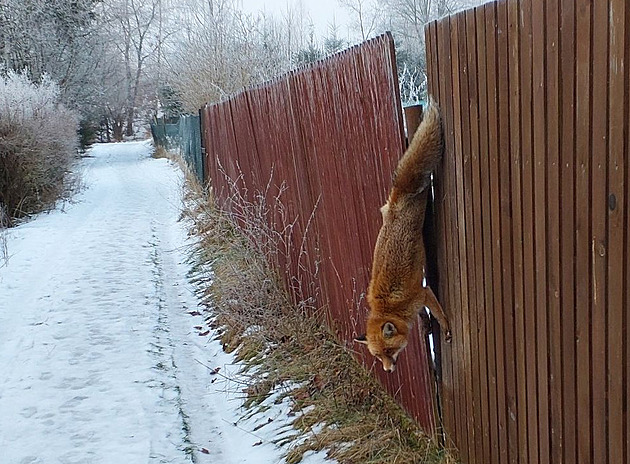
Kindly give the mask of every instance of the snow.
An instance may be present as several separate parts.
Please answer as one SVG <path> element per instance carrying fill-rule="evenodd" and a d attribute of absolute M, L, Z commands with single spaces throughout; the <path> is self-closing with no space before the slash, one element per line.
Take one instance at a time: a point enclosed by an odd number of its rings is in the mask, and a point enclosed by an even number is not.
<path fill-rule="evenodd" d="M 292 431 L 288 425 L 290 404 L 267 400 L 268 410 L 244 419 L 242 378 L 232 356 L 224 353 L 212 333 L 206 335 L 202 317 L 196 315 L 199 303 L 186 276 L 190 269 L 185 259 L 190 243 L 180 216 L 182 174 L 169 160 L 151 158 L 150 142 L 96 145 L 82 165 L 86 187 L 74 203 L 39 217 L 8 232 L 9 262 L 0 272 L 0 464 L 54 463 L 280 463 L 284 451 L 272 442 Z M 324 463 L 323 454 L 310 454 L 303 462 L 311 464 Z"/>

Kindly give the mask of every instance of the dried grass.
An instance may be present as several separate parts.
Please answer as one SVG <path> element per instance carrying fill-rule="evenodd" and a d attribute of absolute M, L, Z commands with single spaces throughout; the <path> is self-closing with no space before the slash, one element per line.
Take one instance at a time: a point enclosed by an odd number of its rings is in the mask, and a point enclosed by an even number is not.
<path fill-rule="evenodd" d="M 164 158 L 176 161 L 181 158 L 171 154 L 168 150 L 161 146 L 157 146 L 156 148 L 155 146 L 153 153 L 152 152 L 152 157 L 156 159 L 164 159 Z"/>
<path fill-rule="evenodd" d="M 293 405 L 295 434 L 278 442 L 291 445 L 285 459 L 289 463 L 298 463 L 307 451 L 326 450 L 328 456 L 342 463 L 403 464 L 407 463 L 452 464 L 456 462 L 450 453 L 423 432 L 325 327 L 323 315 L 305 305 L 294 304 L 282 284 L 279 270 L 268 266 L 276 261 L 272 246 L 286 245 L 286 237 L 270 229 L 262 212 L 270 210 L 267 204 L 249 204 L 237 193 L 230 198 L 229 206 L 231 214 L 219 208 L 209 192 L 203 191 L 193 177 L 188 175 L 185 215 L 191 223 L 191 231 L 199 240 L 193 256 L 194 270 L 192 277 L 207 308 L 207 318 L 218 332 L 225 350 L 234 353 L 244 363 L 249 379 L 246 406 L 255 407 L 281 386 L 285 387 L 282 398 L 290 398 Z M 258 195 L 261 202 L 266 195 Z"/>

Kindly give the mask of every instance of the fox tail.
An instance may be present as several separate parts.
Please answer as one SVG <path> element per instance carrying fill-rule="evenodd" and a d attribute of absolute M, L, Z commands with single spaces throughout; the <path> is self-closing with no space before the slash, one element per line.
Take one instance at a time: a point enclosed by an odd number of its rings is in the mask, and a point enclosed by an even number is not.
<path fill-rule="evenodd" d="M 431 102 L 424 112 L 424 117 L 404 155 L 400 160 L 395 171 L 392 193 L 396 196 L 418 193 L 425 189 L 430 184 L 430 175 L 437 165 L 442 155 L 443 149 L 443 137 L 440 113 L 436 104 Z"/>

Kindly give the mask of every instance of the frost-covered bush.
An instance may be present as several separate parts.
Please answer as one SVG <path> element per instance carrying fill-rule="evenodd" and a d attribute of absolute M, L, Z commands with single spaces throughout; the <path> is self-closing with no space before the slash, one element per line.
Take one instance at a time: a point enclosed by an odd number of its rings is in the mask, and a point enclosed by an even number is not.
<path fill-rule="evenodd" d="M 64 192 L 64 179 L 76 154 L 78 117 L 74 112 L 64 107 L 59 100 L 59 88 L 52 80 L 44 76 L 39 84 L 32 83 L 25 72 L 19 73 L 9 71 L 0 74 L 0 207 L 9 218 L 15 219 L 51 207 Z"/>

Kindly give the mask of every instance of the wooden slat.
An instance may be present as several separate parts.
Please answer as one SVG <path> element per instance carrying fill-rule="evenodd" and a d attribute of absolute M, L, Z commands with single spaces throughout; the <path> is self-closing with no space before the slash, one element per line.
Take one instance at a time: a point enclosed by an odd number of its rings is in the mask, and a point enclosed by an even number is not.
<path fill-rule="evenodd" d="M 624 356 L 623 349 L 625 336 L 623 323 L 624 319 L 624 299 L 624 276 L 627 271 L 628 263 L 624 259 L 624 219 L 626 213 L 624 198 L 626 187 L 625 171 L 628 160 L 628 149 L 624 135 L 628 122 L 625 104 L 627 89 L 626 84 L 625 39 L 626 29 L 625 18 L 627 6 L 625 0 L 610 0 L 609 61 L 609 121 L 608 134 L 609 146 L 608 175 L 608 231 L 607 308 L 608 319 L 607 323 L 608 337 L 606 349 L 608 354 L 607 378 L 608 382 L 608 400 L 607 409 L 609 413 L 607 455 L 607 463 L 624 462 L 625 441 L 623 416 L 620 412 L 624 410 Z"/>
<path fill-rule="evenodd" d="M 444 269 L 444 254 L 440 252 L 439 246 L 441 242 L 438 238 L 444 235 L 443 223 L 439 221 L 435 206 L 439 198 L 439 183 L 434 181 L 434 203 L 427 210 L 425 217 L 424 235 L 427 248 L 427 261 L 429 264 L 429 255 L 432 254 L 434 261 L 427 266 L 427 283 L 432 289 L 438 298 L 443 303 L 440 292 L 439 269 Z M 428 91 L 430 98 L 439 100 L 439 87 L 437 83 L 437 46 L 436 23 L 432 22 L 425 29 L 425 40 L 427 53 L 428 73 Z M 441 345 L 442 338 L 440 333 L 432 333 L 435 359 L 434 365 L 435 369 L 436 391 L 435 406 L 438 411 L 436 418 L 440 421 L 437 425 L 437 433 L 443 436 L 444 430 L 441 418 L 443 413 L 442 404 L 441 378 L 442 374 L 442 363 L 443 359 Z M 436 177 L 440 175 L 440 168 L 438 167 L 435 173 Z M 431 253 L 428 249 L 431 245 L 435 248 Z M 434 329 L 437 324 L 433 324 Z"/>
<path fill-rule="evenodd" d="M 510 86 L 516 83 L 510 81 L 510 47 L 508 33 L 509 29 L 507 5 L 507 1 L 499 1 L 497 5 L 497 55 L 498 101 L 499 107 L 498 117 L 499 147 L 498 151 L 499 173 L 499 202 L 500 236 L 502 303 L 498 312 L 503 316 L 502 326 L 503 336 L 503 358 L 500 363 L 504 366 L 505 402 L 505 418 L 507 430 L 508 462 L 513 463 L 518 462 L 518 427 L 517 422 L 515 353 L 514 306 L 514 277 L 512 249 L 512 203 L 513 187 L 511 183 L 511 158 L 510 117 L 515 108 L 510 108 Z"/>
<path fill-rule="evenodd" d="M 428 87 L 428 94 L 430 98 L 437 99 L 439 98 L 439 87 L 437 83 L 438 68 L 437 63 L 436 22 L 434 21 L 425 26 L 425 39 L 427 59 Z"/>
<path fill-rule="evenodd" d="M 443 246 L 441 252 L 445 265 L 445 272 L 441 272 L 440 285 L 440 292 L 447 318 L 456 312 L 454 295 L 456 286 L 454 278 L 455 274 L 452 257 L 453 250 L 452 235 L 453 226 L 450 215 L 443 212 L 451 210 L 452 192 L 450 185 L 452 162 L 449 153 L 452 153 L 452 146 L 446 145 L 441 169 L 438 173 L 436 189 L 437 199 L 440 204 L 438 208 L 438 219 L 441 224 Z M 439 89 L 439 103 L 442 109 L 442 118 L 445 137 L 452 139 L 452 130 L 449 126 L 449 120 L 452 102 L 449 59 L 450 53 L 450 36 L 447 25 L 444 21 L 439 21 L 436 25 L 437 63 L 440 77 L 437 81 Z M 450 439 L 457 443 L 459 438 L 456 417 L 459 410 L 455 397 L 457 381 L 454 375 L 457 369 L 453 357 L 454 351 L 452 343 L 442 346 L 442 396 L 444 416 L 443 417 L 444 425 Z M 451 330 L 454 331 L 454 319 L 451 323 Z"/>
<path fill-rule="evenodd" d="M 465 13 L 459 13 L 453 18 L 456 22 L 452 24 L 455 40 L 451 43 L 459 59 L 453 61 L 454 84 L 456 89 L 454 93 L 454 100 L 459 103 L 455 105 L 456 149 L 455 155 L 456 165 L 456 180 L 458 219 L 457 229 L 459 237 L 459 268 L 461 287 L 461 340 L 460 344 L 463 364 L 463 394 L 460 398 L 464 405 L 463 409 L 468 419 L 466 423 L 466 431 L 468 439 L 468 462 L 476 463 L 476 448 L 478 439 L 474 425 L 475 420 L 473 394 L 472 373 L 470 318 L 470 307 L 475 303 L 471 299 L 471 285 L 474 285 L 474 277 L 469 274 L 468 262 L 473 260 L 472 256 L 471 241 L 472 237 L 471 212 L 470 146 L 470 141 L 468 135 L 470 131 L 470 121 L 468 117 L 468 104 L 469 100 L 466 28 Z"/>
<path fill-rule="evenodd" d="M 608 129 L 608 19 L 608 1 L 593 2 L 592 102 L 591 195 L 592 213 L 591 217 L 592 313 L 591 335 L 592 339 L 591 358 L 592 378 L 597 380 L 592 385 L 592 428 L 593 462 L 606 462 L 607 420 L 606 398 L 607 382 L 606 307 L 607 257 L 608 253 L 606 241 L 607 219 L 607 202 L 606 191 L 607 187 Z"/>
<path fill-rule="evenodd" d="M 458 16 L 449 16 L 450 45 L 451 89 L 453 113 L 448 116 L 450 130 L 452 131 L 453 145 L 447 149 L 449 158 L 452 162 L 449 174 L 452 180 L 450 185 L 453 211 L 453 228 L 450 233 L 454 236 L 453 245 L 453 250 L 457 257 L 453 278 L 456 283 L 456 296 L 454 303 L 459 310 L 451 313 L 451 321 L 454 326 L 455 337 L 452 343 L 458 366 L 455 376 L 457 380 L 458 390 L 455 396 L 459 412 L 458 417 L 459 449 L 462 460 L 469 461 L 469 440 L 473 439 L 469 429 L 467 396 L 468 392 L 467 381 L 468 375 L 467 368 L 466 342 L 464 322 L 464 308 L 467 308 L 467 289 L 464 282 L 466 267 L 461 263 L 466 260 L 465 239 L 460 227 L 464 226 L 464 208 L 461 183 L 462 177 L 461 157 L 462 153 L 461 144 L 462 133 L 461 122 L 461 94 L 459 56 Z"/>
<path fill-rule="evenodd" d="M 627 335 L 630 324 L 630 264 L 628 264 L 630 260 L 630 153 L 630 93 L 626 90 L 630 88 L 630 10 L 626 2 L 625 17 L 625 43 L 624 47 L 625 53 L 625 73 L 624 112 L 625 118 L 624 122 L 625 142 L 624 156 L 625 164 L 625 199 L 624 206 L 625 210 L 624 227 L 625 236 L 623 253 L 625 266 L 624 273 L 624 299 L 623 330 Z M 628 414 L 630 407 L 630 344 L 626 335 L 625 340 L 625 349 L 622 354 L 624 358 L 623 367 L 623 382 L 625 389 L 623 410 L 626 415 L 624 419 L 625 433 L 625 438 L 623 443 L 625 456 L 624 463 L 630 464 L 630 414 Z"/>
<path fill-rule="evenodd" d="M 548 313 L 547 298 L 547 244 L 546 225 L 548 220 L 547 209 L 548 204 L 546 178 L 547 158 L 547 120 L 545 110 L 546 100 L 545 37 L 546 31 L 544 3 L 534 1 L 532 11 L 533 35 L 533 81 L 534 85 L 533 100 L 536 115 L 534 119 L 534 200 L 535 222 L 534 226 L 536 279 L 536 311 L 537 329 L 536 336 L 538 389 L 537 393 L 539 418 L 538 424 L 540 457 L 541 464 L 551 463 L 550 448 L 549 377 Z"/>
<path fill-rule="evenodd" d="M 560 181 L 559 172 L 560 134 L 559 130 L 560 98 L 559 25 L 559 0 L 547 0 L 546 5 L 545 17 L 546 29 L 545 51 L 546 57 L 546 92 L 547 150 L 546 161 L 547 181 L 546 185 L 547 203 L 546 243 L 547 249 L 547 303 L 548 313 L 549 369 L 550 441 L 550 462 L 558 463 L 562 462 L 563 425 L 562 416 L 562 337 L 560 299 L 560 280 L 561 276 L 560 245 L 562 238 L 560 234 Z M 556 236 L 561 240 L 554 240 Z"/>
<path fill-rule="evenodd" d="M 466 433 L 467 423 L 461 399 L 465 386 L 463 366 L 463 353 L 461 325 L 461 289 L 459 261 L 460 257 L 459 238 L 457 231 L 458 214 L 447 215 L 447 226 L 450 269 L 448 275 L 450 289 L 448 302 L 450 307 L 449 316 L 453 334 L 453 340 L 449 346 L 454 366 L 452 373 L 454 416 L 454 427 L 458 441 L 460 453 L 466 453 L 468 449 L 468 438 Z M 444 130 L 447 135 L 443 167 L 444 197 L 449 211 L 457 212 L 456 153 L 456 145 L 455 114 L 457 107 L 454 95 L 455 87 L 453 62 L 457 60 L 457 49 L 452 45 L 456 38 L 450 17 L 440 21 L 446 54 L 445 59 L 440 62 L 443 71 L 447 77 L 444 79 L 445 89 L 441 94 L 446 106 L 444 113 Z"/>
<path fill-rule="evenodd" d="M 478 69 L 479 81 L 479 114 L 480 148 L 481 159 L 480 165 L 481 187 L 481 208 L 483 212 L 482 223 L 483 236 L 484 294 L 485 305 L 482 318 L 479 324 L 483 326 L 484 351 L 486 355 L 485 362 L 485 381 L 488 390 L 481 396 L 488 422 L 487 435 L 489 462 L 499 462 L 499 428 L 497 420 L 496 367 L 494 328 L 494 287 L 492 283 L 492 245 L 490 172 L 489 151 L 490 147 L 489 136 L 488 97 L 489 93 L 488 82 L 488 65 L 487 22 L 486 15 L 490 15 L 486 6 L 477 7 L 476 15 L 477 29 L 477 53 L 479 61 Z"/>
<path fill-rule="evenodd" d="M 494 365 L 491 371 L 491 375 L 496 383 L 496 409 L 495 413 L 498 421 L 498 427 L 499 463 L 508 463 L 509 446 L 508 442 L 507 407 L 505 381 L 505 364 L 503 310 L 502 268 L 501 251 L 501 210 L 499 145 L 498 147 L 500 125 L 499 96 L 499 78 L 497 40 L 497 3 L 490 3 L 485 5 L 486 9 L 486 37 L 487 53 L 488 111 L 489 162 L 492 252 L 492 279 L 495 283 L 493 294 L 494 327 L 489 328 L 492 333 L 494 357 Z"/>
<path fill-rule="evenodd" d="M 471 376 L 475 442 L 474 456 L 477 463 L 487 463 L 486 430 L 483 425 L 484 421 L 483 407 L 486 401 L 483 395 L 487 388 L 487 381 L 485 373 L 485 338 L 480 335 L 485 328 L 479 324 L 481 310 L 484 306 L 482 241 L 480 184 L 479 119 L 478 107 L 479 103 L 476 38 L 476 17 L 474 8 L 466 12 L 465 20 L 466 30 L 466 62 L 468 82 L 468 102 L 463 104 L 462 117 L 470 124 L 469 130 L 470 152 L 467 173 L 466 189 L 467 221 L 469 225 L 468 246 L 470 265 L 469 297 L 471 301 L 470 310 L 470 348 L 472 364 Z"/>
<path fill-rule="evenodd" d="M 561 462 L 577 462 L 576 424 L 577 420 L 576 407 L 575 307 L 575 131 L 575 102 L 574 97 L 576 76 L 575 57 L 576 50 L 575 41 L 575 0 L 561 0 L 561 33 L 560 37 L 561 57 L 561 103 L 562 109 L 560 123 L 561 142 L 560 157 L 560 198 L 561 203 L 560 214 L 560 244 L 561 248 L 560 259 L 562 263 L 561 289 L 562 333 L 562 371 L 563 453 Z"/>
<path fill-rule="evenodd" d="M 493 383 L 490 377 L 490 356 L 494 351 L 491 346 L 488 332 L 493 320 L 490 309 L 493 302 L 491 272 L 491 244 L 490 219 L 490 194 L 488 172 L 488 134 L 486 65 L 486 30 L 485 7 L 475 8 L 477 67 L 476 74 L 478 81 L 479 106 L 478 111 L 479 143 L 479 168 L 480 188 L 479 197 L 481 238 L 478 243 L 481 249 L 481 260 L 482 268 L 479 274 L 479 278 L 483 283 L 480 289 L 484 304 L 477 312 L 479 331 L 480 363 L 479 370 L 481 378 L 480 384 L 482 388 L 480 399 L 482 410 L 483 439 L 485 462 L 495 462 L 498 457 L 498 428 L 496 422 L 496 395 L 491 395 Z M 494 400 L 495 410 L 491 409 Z"/>
<path fill-rule="evenodd" d="M 510 89 L 509 93 L 510 111 L 510 155 L 511 169 L 510 178 L 512 193 L 512 229 L 510 233 L 513 238 L 514 318 L 515 374 L 516 388 L 515 395 L 514 412 L 517 422 L 518 443 L 517 462 L 528 463 L 527 422 L 526 357 L 527 349 L 525 337 L 525 321 L 524 314 L 527 309 L 524 305 L 523 240 L 521 158 L 521 103 L 520 98 L 521 92 L 520 58 L 520 23 L 519 19 L 520 0 L 508 2 L 508 27 L 510 64 L 509 73 Z"/>
<path fill-rule="evenodd" d="M 525 1 L 521 3 L 520 22 L 520 68 L 521 82 L 520 86 L 521 102 L 521 147 L 522 159 L 521 166 L 522 186 L 523 232 L 524 303 L 525 342 L 528 347 L 526 359 L 526 389 L 528 444 L 528 458 L 530 463 L 538 463 L 540 454 L 539 445 L 538 420 L 538 405 L 536 367 L 537 363 L 536 354 L 536 312 L 535 287 L 536 271 L 534 257 L 533 156 L 533 124 L 534 116 L 532 75 L 533 71 L 532 15 L 530 1 Z"/>
<path fill-rule="evenodd" d="M 579 39 L 576 44 L 576 209 L 576 309 L 577 403 L 577 434 L 578 451 L 577 462 L 590 462 L 592 449 L 591 423 L 591 380 L 590 361 L 591 339 L 590 333 L 591 323 L 590 313 L 591 309 L 591 264 L 590 213 L 591 205 L 589 196 L 590 188 L 590 146 L 591 100 L 590 90 L 591 62 L 592 58 L 590 44 L 591 32 L 591 0 L 578 0 L 576 4 L 576 35 Z"/>

